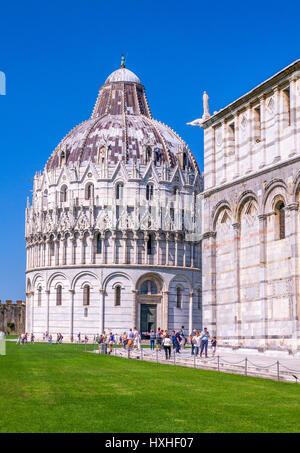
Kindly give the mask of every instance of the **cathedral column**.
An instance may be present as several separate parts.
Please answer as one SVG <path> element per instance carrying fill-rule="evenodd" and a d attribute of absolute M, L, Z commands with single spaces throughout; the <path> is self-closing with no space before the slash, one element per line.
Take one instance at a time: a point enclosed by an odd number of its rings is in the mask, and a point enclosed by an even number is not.
<path fill-rule="evenodd" d="M 70 295 L 70 341 L 73 341 L 74 337 L 74 297 L 75 291 L 74 289 L 70 289 L 69 291 Z"/>
<path fill-rule="evenodd" d="M 183 241 L 183 266 L 186 267 L 186 241 L 184 236 Z"/>
<path fill-rule="evenodd" d="M 137 297 L 138 291 L 136 290 L 132 290 L 132 324 L 132 328 L 137 327 Z"/>
<path fill-rule="evenodd" d="M 50 290 L 47 290 L 45 291 L 46 295 L 46 299 L 47 303 L 46 310 L 46 330 L 49 334 L 49 325 L 50 309 Z"/>
<path fill-rule="evenodd" d="M 274 88 L 275 119 L 275 156 L 273 162 L 273 163 L 277 162 L 281 160 L 280 149 L 280 118 L 281 114 L 280 107 L 280 91 L 278 87 L 278 86 Z"/>
<path fill-rule="evenodd" d="M 105 291 L 104 289 L 100 289 L 100 300 L 101 298 L 100 305 L 100 321 L 99 325 L 100 333 L 101 335 L 104 331 L 104 316 L 105 298 Z"/>
<path fill-rule="evenodd" d="M 227 146 L 228 142 L 227 131 L 227 125 L 223 119 L 221 126 L 223 140 L 223 144 L 222 169 L 222 173 L 221 184 L 225 183 L 226 181 L 226 166 Z"/>
<path fill-rule="evenodd" d="M 34 291 L 32 291 L 31 294 L 31 331 L 34 332 L 34 312 L 35 302 L 34 295 Z"/>
<path fill-rule="evenodd" d="M 246 173 L 250 173 L 252 170 L 252 164 L 253 164 L 252 160 L 253 148 L 252 150 L 253 144 L 253 115 L 254 113 L 251 104 L 248 104 L 247 108 L 249 113 L 248 130 L 248 151 L 249 161 L 249 165 L 246 171 Z"/>
<path fill-rule="evenodd" d="M 266 114 L 265 107 L 265 99 L 264 95 L 259 98 L 260 104 L 260 140 L 262 144 L 262 161 L 260 165 L 259 164 L 259 168 L 261 168 L 265 166 L 267 162 L 266 149 L 266 144 L 265 135 L 266 125 L 265 112 Z"/>
<path fill-rule="evenodd" d="M 234 297 L 235 310 L 234 323 L 234 329 L 235 345 L 240 347 L 242 343 L 241 336 L 241 315 L 240 292 L 240 265 L 239 261 L 240 255 L 239 257 L 240 239 L 240 223 L 235 223 L 232 225 L 234 233 L 233 251 L 234 259 L 234 285 L 233 289 Z"/>
<path fill-rule="evenodd" d="M 297 88 L 296 86 L 299 76 L 295 74 L 293 78 L 290 82 L 290 118 L 291 128 L 293 139 L 293 148 L 290 153 L 288 157 L 292 157 L 297 153 L 298 147 L 298 143 L 297 122 Z"/>
<path fill-rule="evenodd" d="M 293 353 L 297 353 L 297 345 L 300 349 L 300 342 L 298 346 L 297 344 L 300 338 L 300 328 L 299 324 L 300 316 L 299 289 L 299 278 L 298 271 L 299 267 L 298 258 L 298 215 L 299 203 L 290 203 L 286 208 L 289 218 L 286 215 L 288 221 L 286 222 L 287 228 L 287 237 L 289 237 L 290 252 L 289 269 L 289 275 L 291 279 L 290 286 L 288 290 L 289 294 L 290 294 L 291 306 L 290 314 L 292 323 L 292 333 L 293 342 L 292 349 Z"/>
<path fill-rule="evenodd" d="M 167 330 L 168 328 L 168 321 L 169 303 L 169 291 L 163 291 L 162 294 L 162 324 L 161 328 L 164 330 Z"/>
<path fill-rule="evenodd" d="M 266 254 L 267 232 L 267 215 L 258 215 L 259 223 L 259 231 L 260 253 L 260 266 L 259 270 L 260 278 L 259 277 L 260 285 L 261 314 L 261 320 L 262 324 L 261 329 L 262 343 L 265 349 L 269 348 L 268 347 L 268 313 L 267 290 L 267 285 L 266 264 L 267 258 Z"/>
<path fill-rule="evenodd" d="M 239 159 L 240 155 L 239 150 L 240 150 L 241 136 L 240 117 L 240 115 L 238 112 L 235 117 L 235 134 L 236 138 L 235 143 L 235 170 L 234 179 L 237 179 L 239 176 L 240 172 L 239 168 L 239 164 L 240 160 Z"/>
<path fill-rule="evenodd" d="M 195 292 L 191 291 L 189 293 L 189 333 L 192 332 L 193 326 L 193 297 L 194 293 Z"/>
<path fill-rule="evenodd" d="M 190 261 L 190 265 L 193 269 L 194 265 L 194 245 L 192 241 L 190 243 L 190 250 L 191 256 Z"/>
<path fill-rule="evenodd" d="M 212 231 L 203 234 L 203 247 L 202 251 L 203 263 L 202 286 L 203 302 L 202 306 L 203 308 L 203 325 L 208 327 L 208 330 L 212 331 L 214 335 L 217 335 L 216 316 L 216 243 L 216 233 Z"/>

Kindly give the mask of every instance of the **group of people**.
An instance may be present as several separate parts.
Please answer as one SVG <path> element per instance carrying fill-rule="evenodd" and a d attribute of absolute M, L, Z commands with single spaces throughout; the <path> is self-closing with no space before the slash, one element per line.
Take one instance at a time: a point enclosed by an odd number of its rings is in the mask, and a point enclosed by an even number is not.
<path fill-rule="evenodd" d="M 202 357 L 203 353 L 208 357 L 208 345 L 210 339 L 213 357 L 216 352 L 217 340 L 215 336 L 211 338 L 211 336 L 206 327 L 201 331 L 195 329 L 187 336 L 183 325 L 180 330 L 173 330 L 170 334 L 168 330 L 157 329 L 149 331 L 150 343 L 150 350 L 154 352 L 164 350 L 166 359 L 170 359 L 172 346 L 174 353 L 180 354 L 188 342 L 191 344 L 191 354 Z M 99 352 L 103 343 L 108 346 L 108 353 L 111 354 L 114 344 L 123 346 L 123 348 L 129 351 L 134 349 L 141 350 L 141 334 L 135 327 L 118 335 L 111 332 L 107 333 L 105 331 L 101 334 L 94 335 L 93 342 L 99 344 Z M 29 335 L 26 333 L 18 336 L 17 344 L 24 344 L 28 343 Z M 89 339 L 87 335 L 82 336 L 80 332 L 77 335 L 77 343 L 88 343 Z M 52 335 L 45 332 L 42 339 L 52 345 Z M 62 333 L 57 333 L 56 344 L 62 344 L 63 338 Z M 33 332 L 30 336 L 30 342 L 34 343 L 35 338 Z"/>
<path fill-rule="evenodd" d="M 199 354 L 201 358 L 204 350 L 206 359 L 208 356 L 208 343 L 210 338 L 210 334 L 206 327 L 201 331 L 197 331 L 195 328 L 187 338 L 187 336 L 183 325 L 178 331 L 172 330 L 171 335 L 167 330 L 163 331 L 159 327 L 157 331 L 152 330 L 150 333 L 150 349 L 153 351 L 159 351 L 163 348 L 165 352 L 166 359 L 170 359 L 172 346 L 173 346 L 174 353 L 180 354 L 182 349 L 184 349 L 189 340 L 191 347 L 191 354 L 196 356 Z M 217 342 L 214 336 L 211 340 L 212 353 L 213 357 L 215 355 Z"/>
<path fill-rule="evenodd" d="M 17 344 L 27 344 L 29 341 L 29 335 L 28 333 L 24 333 L 20 335 L 19 335 L 17 339 Z M 31 333 L 30 338 L 30 343 L 34 344 L 35 337 L 33 333 Z"/>

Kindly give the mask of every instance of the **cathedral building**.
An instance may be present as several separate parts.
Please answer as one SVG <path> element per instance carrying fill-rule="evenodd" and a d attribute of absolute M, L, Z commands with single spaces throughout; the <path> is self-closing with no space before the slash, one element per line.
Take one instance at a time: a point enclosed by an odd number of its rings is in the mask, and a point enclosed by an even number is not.
<path fill-rule="evenodd" d="M 203 290 L 203 323 L 217 335 L 220 345 L 259 351 L 274 350 L 295 354 L 300 350 L 299 248 L 300 244 L 299 219 L 300 159 L 300 60 L 298 60 L 213 115 L 208 114 L 208 96 L 204 93 L 204 113 L 202 118 L 189 123 L 204 128 L 204 178 L 202 242 Z"/>
<path fill-rule="evenodd" d="M 202 179 L 196 162 L 186 143 L 168 126 L 153 119 L 144 88 L 137 76 L 126 68 L 123 59 L 121 68 L 112 73 L 101 87 L 91 117 L 71 130 L 54 150 L 43 171 L 35 174 L 31 206 L 28 200 L 26 211 L 26 243 L 27 257 L 26 280 L 26 330 L 39 337 L 46 331 L 53 335 L 60 331 L 66 340 L 74 338 L 79 332 L 91 336 L 106 330 L 121 333 L 135 326 L 143 332 L 160 327 L 164 329 L 201 327 L 202 306 L 201 291 L 201 247 L 198 218 L 200 218 L 199 193 L 203 190 Z"/>

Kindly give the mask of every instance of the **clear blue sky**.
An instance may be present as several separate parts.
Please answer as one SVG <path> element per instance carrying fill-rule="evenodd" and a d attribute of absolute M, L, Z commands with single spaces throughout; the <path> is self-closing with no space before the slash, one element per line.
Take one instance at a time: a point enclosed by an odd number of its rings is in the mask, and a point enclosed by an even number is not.
<path fill-rule="evenodd" d="M 210 111 L 218 110 L 293 61 L 300 57 L 299 34 L 299 3 L 295 1 L 282 2 L 253 0 L 249 2 L 234 1 L 118 0 L 111 1 L 91 0 L 82 1 L 54 0 L 50 1 L 13 1 L 0 3 L 0 70 L 7 74 L 7 96 L 0 96 L 0 141 L 1 163 L 0 194 L 1 207 L 0 240 L 1 259 L 0 270 L 0 299 L 23 299 L 25 283 L 24 211 L 27 197 L 31 193 L 32 181 L 35 172 L 42 169 L 55 146 L 70 129 L 90 116 L 96 99 L 99 87 L 110 73 L 119 67 L 121 52 L 127 54 L 127 67 L 138 75 L 145 86 L 153 116 L 174 128 L 190 146 L 202 170 L 203 166 L 203 137 L 201 129 L 189 127 L 185 123 L 202 115 L 202 92 L 206 89 L 210 98 Z"/>

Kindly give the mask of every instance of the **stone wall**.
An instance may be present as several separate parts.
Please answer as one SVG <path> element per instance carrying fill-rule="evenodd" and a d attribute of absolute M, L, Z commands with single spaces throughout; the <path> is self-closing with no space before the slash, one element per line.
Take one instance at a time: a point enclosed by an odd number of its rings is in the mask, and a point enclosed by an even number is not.
<path fill-rule="evenodd" d="M 14 304 L 10 301 L 6 301 L 6 304 L 0 302 L 0 331 L 4 331 L 8 332 L 12 334 L 19 334 L 25 332 L 25 310 L 26 306 L 24 301 L 18 301 Z M 14 323 L 14 329 L 10 329 L 8 326 L 8 323 Z"/>

